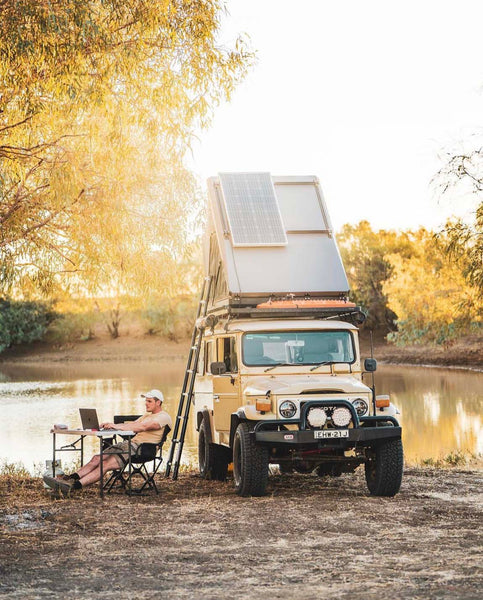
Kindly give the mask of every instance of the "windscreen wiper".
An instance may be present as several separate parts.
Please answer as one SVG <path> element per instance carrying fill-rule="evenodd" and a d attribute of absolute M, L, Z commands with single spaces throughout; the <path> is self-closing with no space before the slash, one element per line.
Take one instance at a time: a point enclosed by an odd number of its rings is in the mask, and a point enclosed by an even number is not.
<path fill-rule="evenodd" d="M 264 372 L 267 372 L 279 366 L 293 366 L 292 363 L 288 363 L 280 362 L 272 365 L 265 369 Z"/>
<path fill-rule="evenodd" d="M 319 363 L 311 368 L 310 371 L 313 371 L 322 366 L 327 365 L 334 364 L 334 361 L 325 361 L 320 363 Z"/>

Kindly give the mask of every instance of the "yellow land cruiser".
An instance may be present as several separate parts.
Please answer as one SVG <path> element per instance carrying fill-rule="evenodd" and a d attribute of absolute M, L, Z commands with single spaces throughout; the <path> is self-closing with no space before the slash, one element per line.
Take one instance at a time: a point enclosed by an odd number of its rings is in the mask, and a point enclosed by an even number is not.
<path fill-rule="evenodd" d="M 293 471 L 306 473 L 314 471 L 321 476 L 351 472 L 364 463 L 367 484 L 372 495 L 393 496 L 398 492 L 402 480 L 403 456 L 400 426 L 395 417 L 396 411 L 387 397 L 376 397 L 374 388 L 369 387 L 363 380 L 364 373 L 376 371 L 376 360 L 368 358 L 361 367 L 357 327 L 343 320 L 321 319 L 221 319 L 204 330 L 195 384 L 194 405 L 199 444 L 199 467 L 202 477 L 225 480 L 229 463 L 233 462 L 233 478 L 236 492 L 244 497 L 265 495 L 270 464 L 276 464 L 284 474 Z"/>

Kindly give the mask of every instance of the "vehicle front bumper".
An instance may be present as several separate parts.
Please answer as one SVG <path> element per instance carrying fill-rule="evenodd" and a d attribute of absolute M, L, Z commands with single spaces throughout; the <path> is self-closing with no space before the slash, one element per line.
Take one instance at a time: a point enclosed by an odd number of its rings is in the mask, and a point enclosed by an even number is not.
<path fill-rule="evenodd" d="M 262 444 L 273 446 L 310 446 L 318 448 L 337 447 L 353 447 L 357 445 L 365 446 L 370 445 L 374 442 L 401 438 L 401 427 L 396 427 L 389 426 L 385 427 L 364 427 L 348 429 L 348 437 L 340 438 L 327 438 L 323 439 L 315 438 L 314 430 L 266 431 L 262 430 L 252 432 L 256 442 Z"/>
<path fill-rule="evenodd" d="M 333 438 L 320 438 L 316 437 L 318 430 L 307 428 L 305 419 L 290 422 L 278 420 L 268 421 L 261 421 L 257 423 L 251 433 L 257 443 L 272 446 L 296 447 L 309 446 L 314 449 L 323 448 L 349 448 L 359 446 L 366 446 L 393 439 L 401 439 L 402 430 L 395 418 L 391 417 L 362 417 L 356 421 L 357 425 L 346 429 L 342 428 L 347 433 L 347 437 Z M 283 427 L 289 424 L 297 425 L 299 429 L 287 429 Z"/>

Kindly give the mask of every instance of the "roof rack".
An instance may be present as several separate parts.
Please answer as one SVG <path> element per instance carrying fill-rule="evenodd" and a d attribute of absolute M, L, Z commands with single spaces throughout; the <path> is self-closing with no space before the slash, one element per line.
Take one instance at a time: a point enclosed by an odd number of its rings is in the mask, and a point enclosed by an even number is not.
<path fill-rule="evenodd" d="M 360 306 L 342 308 L 338 307 L 296 308 L 266 308 L 223 306 L 222 307 L 210 309 L 206 317 L 196 325 L 199 327 L 214 327 L 219 320 L 224 319 L 291 319 L 295 318 L 308 319 L 331 319 L 347 321 L 355 325 L 360 325 L 365 321 L 366 316 Z"/>

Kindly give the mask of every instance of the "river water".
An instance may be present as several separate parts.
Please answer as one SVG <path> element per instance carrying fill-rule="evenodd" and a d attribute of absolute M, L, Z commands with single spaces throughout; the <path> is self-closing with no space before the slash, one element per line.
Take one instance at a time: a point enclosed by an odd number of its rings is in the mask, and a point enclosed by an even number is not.
<path fill-rule="evenodd" d="M 140 394 L 154 388 L 161 388 L 165 396 L 165 408 L 173 417 L 176 413 L 177 404 L 184 373 L 184 361 L 165 361 L 161 363 L 136 361 L 111 363 L 59 363 L 53 366 L 0 365 L 0 463 L 21 463 L 32 472 L 40 473 L 46 460 L 52 457 L 52 442 L 49 430 L 53 423 L 64 423 L 74 427 L 80 427 L 78 407 L 97 408 L 100 421 L 111 420 L 113 414 L 143 414 L 145 405 Z M 380 365 L 376 374 L 377 394 L 391 394 L 392 401 L 401 411 L 400 420 L 403 427 L 403 439 L 406 461 L 413 462 L 429 458 L 437 459 L 455 451 L 483 454 L 483 373 L 439 368 L 388 366 Z M 193 427 L 189 427 L 182 462 L 197 464 L 196 442 Z M 87 453 L 97 450 L 92 440 L 87 446 Z M 73 441 L 65 436 L 66 443 Z"/>

